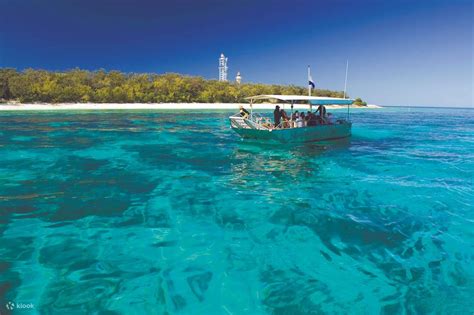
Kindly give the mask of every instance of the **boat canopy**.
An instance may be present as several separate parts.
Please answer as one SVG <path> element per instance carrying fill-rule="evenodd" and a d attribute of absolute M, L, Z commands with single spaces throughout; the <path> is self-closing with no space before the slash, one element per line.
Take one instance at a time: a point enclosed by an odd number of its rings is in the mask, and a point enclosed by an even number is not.
<path fill-rule="evenodd" d="M 252 103 L 257 100 L 266 100 L 273 99 L 285 102 L 292 103 L 299 101 L 306 101 L 313 105 L 350 105 L 355 101 L 352 99 L 348 99 L 328 97 L 307 96 L 299 95 L 258 95 L 245 98 Z"/>

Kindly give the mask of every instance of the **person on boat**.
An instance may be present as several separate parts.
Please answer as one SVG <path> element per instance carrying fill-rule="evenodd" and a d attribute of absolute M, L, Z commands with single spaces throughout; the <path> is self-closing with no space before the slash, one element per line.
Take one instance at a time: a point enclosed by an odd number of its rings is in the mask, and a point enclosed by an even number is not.
<path fill-rule="evenodd" d="M 280 111 L 281 117 L 283 121 L 283 128 L 289 128 L 289 118 L 287 114 L 284 109 L 281 109 Z"/>
<path fill-rule="evenodd" d="M 326 119 L 326 109 L 324 105 L 319 105 L 318 109 L 316 110 L 315 114 L 318 114 L 319 112 L 319 117 L 321 122 L 324 123 L 325 123 Z"/>
<path fill-rule="evenodd" d="M 267 129 L 273 129 L 274 125 L 268 117 L 263 117 L 261 121 L 261 125 Z"/>
<path fill-rule="evenodd" d="M 301 111 L 300 116 L 302 120 L 303 127 L 307 126 L 307 122 L 306 117 L 303 111 L 302 113 Z"/>
<path fill-rule="evenodd" d="M 240 116 L 246 119 L 247 118 L 248 118 L 250 114 L 241 104 L 240 109 Z"/>
<path fill-rule="evenodd" d="M 295 123 L 298 117 L 299 117 L 299 113 L 297 109 L 291 116 L 290 127 L 292 128 L 296 127 L 296 123 Z"/>
<path fill-rule="evenodd" d="M 296 127 L 299 128 L 304 127 L 304 121 L 301 115 L 297 115 L 295 122 Z M 304 115 L 303 113 L 300 114 Z"/>
<path fill-rule="evenodd" d="M 292 120 L 296 121 L 295 120 L 299 117 L 299 112 L 297 109 L 292 115 Z"/>
<path fill-rule="evenodd" d="M 334 124 L 335 122 L 335 121 L 334 117 L 332 113 L 327 113 L 326 123 L 327 122 L 329 124 Z"/>
<path fill-rule="evenodd" d="M 311 126 L 309 125 L 309 121 L 310 119 L 312 114 L 311 111 L 307 111 L 307 113 L 305 117 L 305 125 L 307 126 Z"/>
<path fill-rule="evenodd" d="M 274 113 L 273 111 L 274 115 L 274 126 L 277 127 L 280 125 L 281 120 L 281 116 L 280 107 L 277 105 L 275 108 Z"/>
<path fill-rule="evenodd" d="M 309 116 L 307 126 L 316 126 L 318 124 L 317 117 L 314 113 L 310 112 L 309 111 L 308 116 Z"/>

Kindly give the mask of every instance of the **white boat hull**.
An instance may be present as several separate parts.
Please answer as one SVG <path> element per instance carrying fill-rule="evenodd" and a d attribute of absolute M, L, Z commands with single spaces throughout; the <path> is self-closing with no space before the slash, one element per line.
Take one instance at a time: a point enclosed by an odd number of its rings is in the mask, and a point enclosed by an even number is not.
<path fill-rule="evenodd" d="M 326 125 L 320 125 L 307 127 L 297 128 L 278 129 L 268 130 L 264 129 L 242 128 L 239 126 L 232 125 L 232 129 L 242 137 L 244 138 L 264 140 L 275 140 L 281 142 L 306 142 L 330 140 L 350 137 L 352 124 L 351 122 L 342 122 L 342 123 Z"/>

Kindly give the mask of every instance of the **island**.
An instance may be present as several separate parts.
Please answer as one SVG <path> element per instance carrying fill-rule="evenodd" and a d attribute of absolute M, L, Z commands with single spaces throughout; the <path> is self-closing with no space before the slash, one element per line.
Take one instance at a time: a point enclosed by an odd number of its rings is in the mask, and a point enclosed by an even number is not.
<path fill-rule="evenodd" d="M 224 82 L 206 79 L 202 77 L 170 73 L 159 74 L 153 73 L 125 73 L 118 71 L 107 71 L 102 69 L 94 71 L 85 70 L 77 68 L 63 72 L 42 70 L 28 69 L 21 71 L 11 68 L 0 68 L 0 110 L 32 109 L 36 110 L 47 109 L 145 109 L 152 108 L 175 109 L 233 109 L 246 102 L 245 97 L 262 94 L 282 94 L 303 95 L 307 94 L 307 87 L 291 85 L 278 85 L 272 84 Z M 314 96 L 343 97 L 343 92 L 324 89 L 315 89 L 311 92 Z M 357 98 L 352 106 L 370 108 L 376 108 Z M 273 105 L 269 104 L 256 104 L 256 108 L 266 108 Z M 336 108 L 341 106 L 330 106 Z"/>

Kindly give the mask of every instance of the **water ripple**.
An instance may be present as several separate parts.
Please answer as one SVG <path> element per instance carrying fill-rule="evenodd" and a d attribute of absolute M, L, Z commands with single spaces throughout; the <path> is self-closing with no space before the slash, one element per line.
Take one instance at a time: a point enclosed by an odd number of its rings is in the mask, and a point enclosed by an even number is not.
<path fill-rule="evenodd" d="M 257 142 L 242 141 L 228 129 L 227 112 L 186 113 L 148 111 L 6 114 L 0 115 L 0 292 L 1 300 L 34 304 L 39 313 L 282 314 L 385 313 L 389 314 L 468 313 L 474 309 L 473 234 L 474 174 L 473 152 L 474 116 L 468 111 L 459 110 L 447 116 L 443 109 L 388 109 L 376 111 L 353 111 L 354 129 L 352 139 L 332 143 L 279 146 Z"/>

